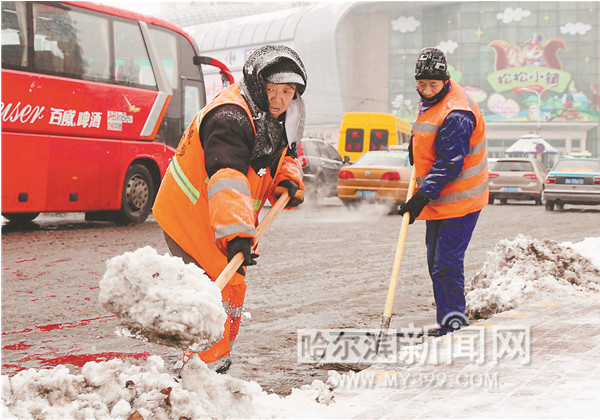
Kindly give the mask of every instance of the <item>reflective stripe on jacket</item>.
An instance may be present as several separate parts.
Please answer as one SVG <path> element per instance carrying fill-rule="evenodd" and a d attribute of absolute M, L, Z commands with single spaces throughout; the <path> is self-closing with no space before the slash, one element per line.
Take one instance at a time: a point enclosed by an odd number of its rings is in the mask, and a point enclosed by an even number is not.
<path fill-rule="evenodd" d="M 175 155 L 163 179 L 153 207 L 153 215 L 160 226 L 181 248 L 195 259 L 211 279 L 215 280 L 227 264 L 225 252 L 228 239 L 237 236 L 254 237 L 255 233 L 254 229 L 258 222 L 258 215 L 266 197 L 273 193 L 273 179 L 269 171 L 260 177 L 250 166 L 247 176 L 230 168 L 225 168 L 218 171 L 209 179 L 205 166 L 204 152 L 199 136 L 199 130 L 202 120 L 212 109 L 225 104 L 233 104 L 243 107 L 252 123 L 252 116 L 249 108 L 240 92 L 238 85 L 234 84 L 224 90 L 199 112 L 184 134 L 179 144 Z M 236 272 L 230 284 L 240 284 L 245 277 Z M 278 164 L 278 171 L 283 161 L 283 155 Z"/>
<path fill-rule="evenodd" d="M 425 179 L 436 161 L 435 142 L 436 136 L 446 117 L 450 112 L 458 110 L 469 111 L 475 116 L 476 124 L 470 139 L 470 149 L 468 155 L 464 159 L 462 171 L 442 190 L 439 198 L 431 201 L 423 210 L 418 219 L 427 220 L 437 220 L 458 217 L 480 210 L 487 205 L 489 192 L 488 183 L 487 152 L 486 147 L 484 118 L 478 105 L 467 95 L 459 84 L 451 80 L 451 88 L 448 93 L 441 101 L 422 113 L 413 126 L 413 153 L 418 186 Z"/>

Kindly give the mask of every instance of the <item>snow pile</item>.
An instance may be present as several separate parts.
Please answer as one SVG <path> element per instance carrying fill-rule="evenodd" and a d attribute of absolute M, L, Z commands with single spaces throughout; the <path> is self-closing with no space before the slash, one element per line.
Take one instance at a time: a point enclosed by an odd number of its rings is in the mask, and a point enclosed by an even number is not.
<path fill-rule="evenodd" d="M 103 418 L 119 419 L 140 418 L 174 419 L 223 418 L 277 418 L 296 415 L 300 413 L 316 415 L 332 400 L 331 388 L 320 381 L 314 381 L 310 387 L 306 385 L 284 398 L 263 392 L 257 382 L 248 382 L 212 372 L 195 354 L 182 369 L 180 379 L 176 380 L 166 372 L 163 360 L 157 356 L 150 356 L 147 361 L 122 360 L 116 359 L 105 362 L 88 362 L 82 369 L 81 374 L 70 374 L 68 369 L 63 365 L 47 370 L 24 370 L 12 377 L 2 376 L 2 419 L 27 418 Z"/>
<path fill-rule="evenodd" d="M 264 392 L 258 384 L 215 373 L 195 355 L 184 366 L 178 377 L 174 377 L 159 356 L 152 356 L 145 361 L 115 359 L 105 362 L 88 362 L 78 374 L 72 374 L 64 364 L 47 370 L 26 369 L 11 377 L 2 375 L 2 419 L 43 418 L 151 419 L 250 418 L 350 418 L 372 407 L 374 413 L 381 409 L 379 399 L 389 402 L 386 379 L 372 374 L 340 374 L 331 371 L 327 383 L 316 380 L 284 397 Z M 204 332 L 211 325 L 219 336 L 225 320 L 219 291 L 197 266 L 184 264 L 179 258 L 158 255 L 154 249 L 146 247 L 131 253 L 127 253 L 110 260 L 101 283 L 100 301 L 132 327 L 151 329 L 157 334 L 172 334 L 187 339 L 200 333 L 193 330 L 195 323 L 200 323 Z M 471 316 L 486 317 L 530 301 L 572 297 L 600 299 L 600 267 L 600 238 L 589 238 L 578 244 L 560 244 L 547 240 L 535 240 L 519 234 L 514 241 L 504 240 L 498 243 L 479 272 L 467 285 L 467 303 Z M 363 379 L 367 381 L 356 398 L 346 398 L 334 389 L 361 385 Z M 381 394 L 368 393 L 366 388 L 381 388 Z M 217 313 L 215 321 L 206 320 Z M 573 392 L 580 392 L 580 388 L 573 388 Z M 199 305 L 198 314 L 193 311 Z"/>
<path fill-rule="evenodd" d="M 587 237 L 582 241 L 577 243 L 565 242 L 560 245 L 567 246 L 573 248 L 576 252 L 587 258 L 595 265 L 600 268 L 600 237 Z"/>
<path fill-rule="evenodd" d="M 600 238 L 588 238 L 578 248 L 596 256 L 596 265 L 567 244 L 559 245 L 556 241 L 546 240 L 535 240 L 520 234 L 512 241 L 500 240 L 493 251 L 488 253 L 488 258 L 478 273 L 465 286 L 467 310 L 469 316 L 475 318 L 488 318 L 497 313 L 509 310 L 524 303 L 549 299 L 563 299 L 567 297 L 600 297 L 600 261 L 598 261 L 598 249 L 600 249 Z"/>
<path fill-rule="evenodd" d="M 184 263 L 182 259 L 166 255 L 158 255 L 155 249 L 147 246 L 132 253 L 128 252 L 107 261 L 107 269 L 100 283 L 99 302 L 108 310 L 118 317 L 122 326 L 135 336 L 181 348 L 187 348 L 197 351 L 204 350 L 207 346 L 221 338 L 227 315 L 223 309 L 220 290 L 197 265 Z"/>

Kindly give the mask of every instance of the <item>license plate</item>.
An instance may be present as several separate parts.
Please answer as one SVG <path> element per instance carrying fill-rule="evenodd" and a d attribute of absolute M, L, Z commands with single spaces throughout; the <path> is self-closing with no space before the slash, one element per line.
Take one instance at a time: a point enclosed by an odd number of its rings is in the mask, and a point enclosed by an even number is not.
<path fill-rule="evenodd" d="M 503 187 L 502 191 L 503 190 L 505 192 L 517 192 L 519 191 L 519 187 L 509 186 L 507 187 Z"/>
<path fill-rule="evenodd" d="M 360 198 L 375 198 L 376 196 L 376 191 L 368 190 L 357 190 L 356 196 Z"/>
<path fill-rule="evenodd" d="M 582 178 L 566 178 L 565 180 L 565 184 L 576 184 L 580 185 L 584 184 L 584 179 Z"/>

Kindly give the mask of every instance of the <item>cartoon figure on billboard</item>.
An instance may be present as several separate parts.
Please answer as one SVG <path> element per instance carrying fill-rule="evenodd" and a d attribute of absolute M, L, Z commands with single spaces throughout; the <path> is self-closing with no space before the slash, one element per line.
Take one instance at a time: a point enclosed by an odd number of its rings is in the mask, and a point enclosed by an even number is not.
<path fill-rule="evenodd" d="M 495 71 L 486 78 L 495 92 L 488 97 L 487 107 L 494 114 L 485 116 L 489 120 L 538 121 L 546 121 L 558 119 L 567 115 L 569 119 L 585 120 L 590 118 L 580 112 L 588 106 L 584 92 L 574 92 L 571 74 L 563 70 L 559 52 L 566 49 L 565 41 L 558 38 L 551 38 L 545 41 L 543 35 L 534 32 L 522 46 L 502 40 L 494 41 L 488 45 L 495 53 Z M 577 108 L 579 113 L 573 111 Z"/>
<path fill-rule="evenodd" d="M 544 43 L 542 34 L 537 33 L 533 33 L 530 39 L 522 49 L 517 45 L 501 40 L 494 41 L 488 45 L 496 52 L 495 70 L 500 71 L 504 69 L 526 66 L 536 66 L 547 67 L 562 70 L 562 65 L 558 55 L 560 49 L 566 49 L 566 44 L 562 39 L 556 38 L 552 38 Z"/>
<path fill-rule="evenodd" d="M 524 60 L 524 65 L 546 66 L 546 62 L 544 58 L 544 50 L 542 46 L 542 41 L 543 39 L 541 35 L 535 32 L 523 50 Z"/>
<path fill-rule="evenodd" d="M 524 63 L 524 54 L 517 45 L 512 44 L 507 46 L 505 52 L 506 50 L 506 55 L 507 67 L 521 67 Z"/>

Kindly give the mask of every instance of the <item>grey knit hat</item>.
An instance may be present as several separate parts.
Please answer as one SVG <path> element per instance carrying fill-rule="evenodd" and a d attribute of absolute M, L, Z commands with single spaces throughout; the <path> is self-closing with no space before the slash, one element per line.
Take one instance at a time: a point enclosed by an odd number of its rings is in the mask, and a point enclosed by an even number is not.
<path fill-rule="evenodd" d="M 305 86 L 305 81 L 302 76 L 303 72 L 301 72 L 298 65 L 290 60 L 286 59 L 280 59 L 264 70 L 263 75 L 266 82 L 277 84 L 288 84 L 292 83 L 301 86 L 303 89 Z"/>

